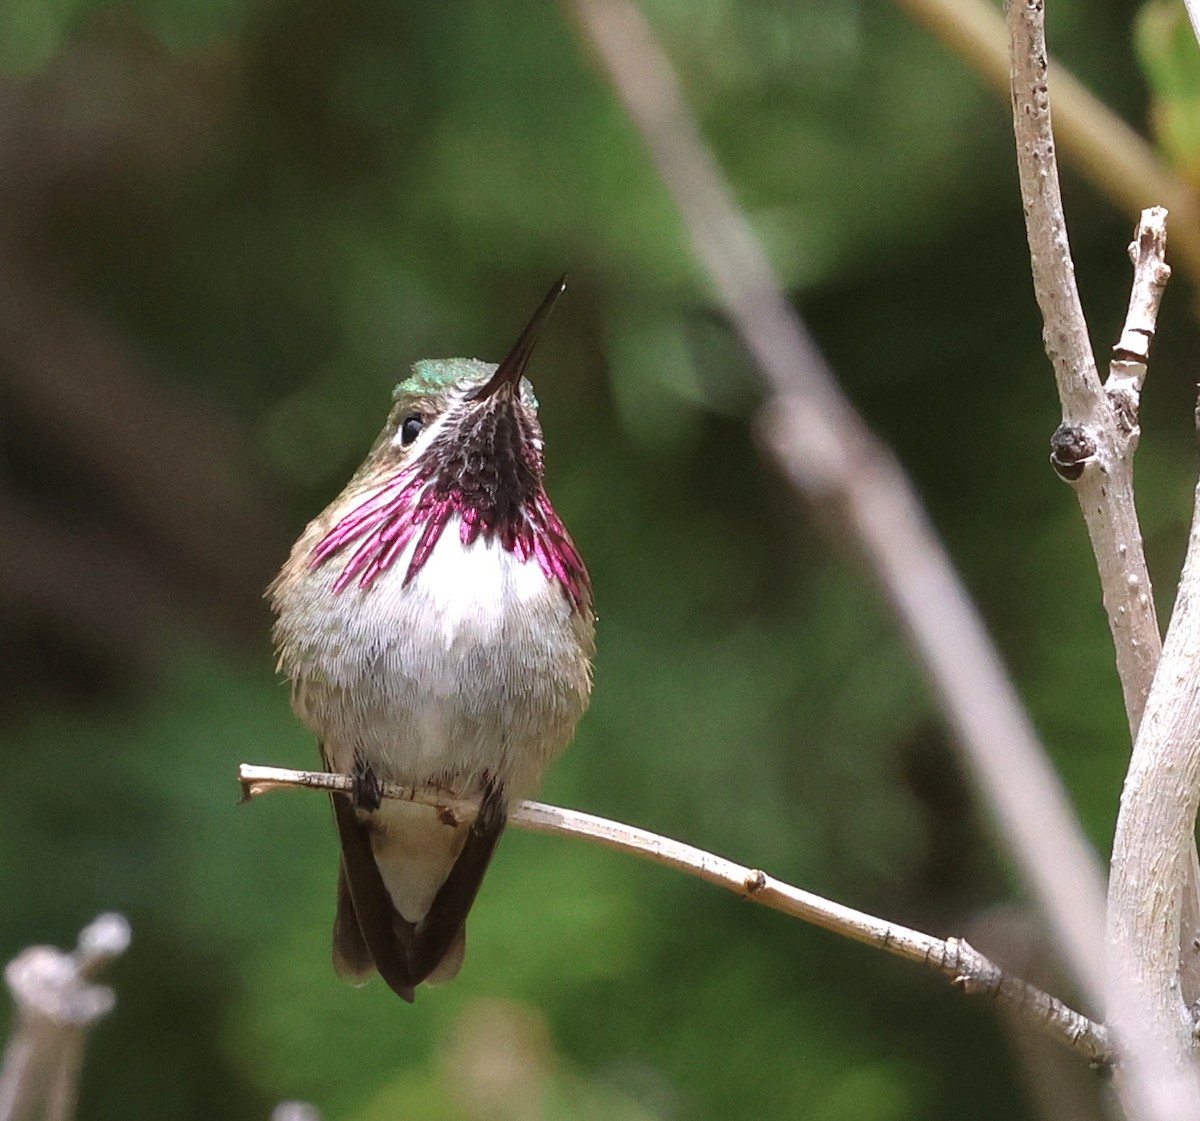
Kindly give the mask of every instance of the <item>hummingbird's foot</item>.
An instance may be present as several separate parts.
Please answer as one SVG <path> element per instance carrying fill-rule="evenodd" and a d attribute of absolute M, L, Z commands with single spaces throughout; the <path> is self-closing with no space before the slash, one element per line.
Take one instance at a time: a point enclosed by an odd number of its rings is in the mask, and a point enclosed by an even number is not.
<path fill-rule="evenodd" d="M 380 808 L 382 801 L 382 784 L 370 765 L 356 760 L 352 774 L 352 785 L 351 797 L 354 807 L 361 811 L 374 812 Z"/>
<path fill-rule="evenodd" d="M 488 779 L 482 796 L 479 814 L 473 826 L 473 831 L 479 835 L 497 834 L 504 829 L 507 819 L 507 802 L 504 788 Z"/>

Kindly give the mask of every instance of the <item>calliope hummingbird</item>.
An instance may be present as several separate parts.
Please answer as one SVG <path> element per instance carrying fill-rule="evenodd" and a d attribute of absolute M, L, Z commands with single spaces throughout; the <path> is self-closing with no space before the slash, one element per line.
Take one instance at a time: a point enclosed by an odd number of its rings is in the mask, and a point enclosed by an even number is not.
<path fill-rule="evenodd" d="M 533 792 L 545 767 L 566 747 L 589 700 L 594 639 L 592 592 L 586 566 L 546 494 L 543 476 L 543 437 L 532 387 L 523 376 L 540 330 L 566 283 L 556 282 L 499 366 L 462 358 L 420 361 L 396 388 L 387 422 L 364 461 L 340 495 L 305 529 L 269 590 L 280 668 L 293 680 L 292 707 L 318 738 L 326 768 L 353 776 L 353 793 L 331 795 L 342 852 L 332 942 L 337 972 L 359 982 L 376 970 L 396 993 L 411 1002 L 415 985 L 454 978 L 464 957 L 466 918 L 506 822 L 507 804 Z M 428 805 L 380 797 L 383 782 L 439 789 L 450 799 L 477 802 L 478 815 L 467 821 Z"/>

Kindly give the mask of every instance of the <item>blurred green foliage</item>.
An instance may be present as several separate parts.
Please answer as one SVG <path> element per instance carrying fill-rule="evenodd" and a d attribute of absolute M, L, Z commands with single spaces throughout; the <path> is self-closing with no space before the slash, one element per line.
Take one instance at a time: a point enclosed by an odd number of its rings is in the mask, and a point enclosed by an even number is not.
<path fill-rule="evenodd" d="M 1135 44 L 1152 92 L 1151 121 L 1156 137 L 1164 152 L 1181 174 L 1194 183 L 1200 180 L 1200 59 L 1197 55 L 1196 40 L 1183 5 L 1171 3 L 1167 0 L 1152 0 L 1142 7 L 1136 24 Z"/>
<path fill-rule="evenodd" d="M 102 121 L 116 154 L 52 184 L 30 236 L 70 295 L 122 335 L 153 368 L 151 391 L 235 433 L 237 454 L 219 464 L 268 502 L 256 544 L 281 562 L 289 539 L 340 487 L 384 419 L 390 387 L 415 358 L 461 354 L 496 360 L 549 278 L 568 268 L 573 282 L 530 370 L 542 403 L 551 491 L 593 571 L 600 617 L 595 702 L 544 796 L 675 835 L 870 911 L 943 934 L 962 933 L 987 906 L 1022 896 L 972 797 L 912 659 L 850 554 L 824 541 L 755 447 L 758 380 L 719 318 L 641 146 L 558 7 L 540 0 L 422 4 L 391 0 L 21 2 L 0 6 L 0 64 L 16 92 L 85 138 Z M 316 755 L 273 672 L 265 609 L 239 641 L 179 608 L 155 633 L 152 657 L 95 692 L 34 691 L 4 728 L 0 951 L 43 939 L 63 943 L 99 909 L 123 909 L 135 927 L 134 949 L 113 976 L 121 1002 L 90 1048 L 80 1118 L 261 1119 L 280 1098 L 313 1100 L 329 1119 L 524 1117 L 634 1121 L 760 1117 L 844 1121 L 1028 1118 L 1032 1108 L 990 1012 L 917 970 L 673 875 L 581 845 L 510 834 L 472 916 L 470 952 L 461 979 L 404 1007 L 378 982 L 356 991 L 334 980 L 328 959 L 336 848 L 326 805 L 300 793 L 236 805 L 238 761 L 310 766 Z M 1096 581 L 1074 499 L 1045 466 L 1057 409 L 1031 292 L 1005 106 L 883 0 L 652 2 L 646 6 L 739 196 L 851 395 L 908 466 L 982 607 L 1101 853 L 1107 850 L 1128 743 Z M 1165 609 L 1182 552 L 1193 472 L 1190 425 L 1196 339 L 1180 284 L 1169 296 L 1146 402 L 1139 464 L 1144 531 Z M 1125 4 L 1061 2 L 1059 54 L 1135 122 L 1143 112 Z M 1100 347 L 1115 336 L 1124 307 L 1130 222 L 1067 176 L 1080 279 Z M 46 428 L 16 438 L 49 516 L 71 524 L 78 479 Z M 1142 39 L 1150 74 L 1173 73 L 1178 31 L 1160 44 L 1148 14 Z M 1194 129 L 1177 126 L 1169 143 L 1195 162 Z"/>

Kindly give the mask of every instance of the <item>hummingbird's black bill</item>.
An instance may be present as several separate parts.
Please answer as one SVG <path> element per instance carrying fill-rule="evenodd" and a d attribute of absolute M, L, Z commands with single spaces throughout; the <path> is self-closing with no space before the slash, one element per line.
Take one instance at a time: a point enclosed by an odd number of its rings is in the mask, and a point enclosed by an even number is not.
<path fill-rule="evenodd" d="M 538 336 L 561 294 L 565 291 L 567 278 L 564 274 L 550 289 L 524 328 L 515 344 L 488 381 L 469 395 L 469 400 L 482 401 L 492 396 L 503 386 L 517 386 L 527 366 L 537 341 Z"/>

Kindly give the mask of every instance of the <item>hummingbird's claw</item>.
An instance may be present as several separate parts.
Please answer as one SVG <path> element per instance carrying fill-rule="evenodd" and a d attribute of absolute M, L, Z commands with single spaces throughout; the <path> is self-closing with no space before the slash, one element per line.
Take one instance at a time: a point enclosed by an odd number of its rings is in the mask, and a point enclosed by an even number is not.
<path fill-rule="evenodd" d="M 353 784 L 351 794 L 353 805 L 357 810 L 371 812 L 377 811 L 382 803 L 382 785 L 371 766 L 356 760 L 352 777 Z"/>

